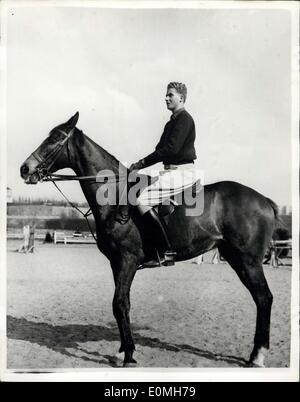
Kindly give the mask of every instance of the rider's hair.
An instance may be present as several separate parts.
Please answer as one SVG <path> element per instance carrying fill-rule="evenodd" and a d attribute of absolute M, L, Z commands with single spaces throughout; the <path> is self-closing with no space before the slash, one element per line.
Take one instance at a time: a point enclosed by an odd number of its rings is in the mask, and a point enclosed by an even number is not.
<path fill-rule="evenodd" d="M 169 89 L 174 88 L 177 92 L 183 96 L 184 103 L 186 101 L 187 93 L 187 89 L 185 84 L 178 82 L 170 82 L 167 87 L 167 89 Z"/>

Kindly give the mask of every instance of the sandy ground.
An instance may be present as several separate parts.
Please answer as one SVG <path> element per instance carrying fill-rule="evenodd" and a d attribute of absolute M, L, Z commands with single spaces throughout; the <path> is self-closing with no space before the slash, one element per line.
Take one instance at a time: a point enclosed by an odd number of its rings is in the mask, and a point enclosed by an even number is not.
<path fill-rule="evenodd" d="M 19 243 L 11 240 L 8 244 L 7 333 L 8 337 L 7 364 L 8 369 L 94 368 L 120 367 L 123 363 L 118 354 L 119 334 L 112 312 L 112 302 L 114 287 L 112 275 L 108 261 L 93 245 L 46 245 L 38 244 L 36 253 L 27 255 L 14 252 Z M 206 263 L 199 265 L 184 262 L 172 267 L 143 270 L 136 273 L 131 292 L 131 319 L 136 348 L 135 356 L 140 367 L 244 367 L 252 349 L 256 315 L 256 309 L 250 295 L 231 268 L 226 264 L 213 265 Z M 265 274 L 274 297 L 271 330 L 271 348 L 266 362 L 268 367 L 288 367 L 290 342 L 290 301 L 291 267 L 281 267 L 277 269 L 265 266 Z"/>

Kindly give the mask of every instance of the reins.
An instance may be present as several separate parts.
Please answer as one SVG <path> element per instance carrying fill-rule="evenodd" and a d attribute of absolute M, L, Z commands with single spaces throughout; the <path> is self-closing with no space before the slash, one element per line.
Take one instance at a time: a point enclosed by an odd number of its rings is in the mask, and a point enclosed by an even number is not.
<path fill-rule="evenodd" d="M 107 179 L 104 183 L 117 183 L 121 181 L 127 180 L 127 175 L 121 176 L 117 176 L 113 175 L 110 179 L 108 175 L 86 176 L 64 175 L 56 174 L 52 174 L 45 177 L 41 179 L 41 183 L 43 181 L 48 182 L 52 182 L 56 188 L 62 195 L 71 207 L 78 211 L 85 219 L 92 235 L 97 244 L 97 238 L 92 229 L 88 217 L 93 213 L 90 207 L 86 213 L 85 213 L 72 203 L 58 186 L 55 181 L 70 181 L 74 180 L 81 181 L 88 181 L 103 182 L 99 179 Z"/>
<path fill-rule="evenodd" d="M 97 243 L 97 238 L 94 233 L 89 222 L 88 217 L 93 213 L 90 207 L 86 213 L 85 213 L 72 203 L 58 186 L 55 181 L 67 181 L 71 180 L 84 181 L 91 181 L 100 182 L 100 178 L 103 179 L 108 178 L 107 183 L 117 183 L 126 179 L 126 175 L 119 177 L 114 176 L 115 180 L 110 180 L 108 175 L 86 176 L 63 175 L 56 174 L 52 174 L 47 176 L 40 181 L 51 182 L 62 195 L 70 206 L 76 210 L 84 217 L 86 221 L 90 231 L 96 243 Z"/>
<path fill-rule="evenodd" d="M 104 182 L 103 180 L 106 179 L 105 183 L 118 183 L 122 181 L 126 180 L 127 175 L 125 174 L 121 176 L 116 175 L 112 174 L 110 178 L 108 174 L 102 175 L 98 174 L 97 176 L 78 176 L 72 175 L 50 174 L 46 174 L 45 176 L 41 178 L 40 182 L 59 181 L 87 181 Z"/>
<path fill-rule="evenodd" d="M 51 180 L 53 184 L 62 195 L 71 207 L 78 211 L 85 219 L 89 228 L 90 231 L 96 243 L 97 243 L 97 238 L 93 231 L 89 222 L 88 217 L 89 216 L 92 214 L 91 208 L 90 207 L 86 213 L 85 213 L 82 211 L 68 199 L 62 191 L 53 180 Z"/>

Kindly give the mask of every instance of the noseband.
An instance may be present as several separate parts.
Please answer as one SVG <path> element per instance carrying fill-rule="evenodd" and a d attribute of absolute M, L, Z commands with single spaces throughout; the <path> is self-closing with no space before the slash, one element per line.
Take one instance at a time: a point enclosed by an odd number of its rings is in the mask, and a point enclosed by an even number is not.
<path fill-rule="evenodd" d="M 57 129 L 60 133 L 64 135 L 64 138 L 59 142 L 57 144 L 54 148 L 45 158 L 41 157 L 35 150 L 32 155 L 38 162 L 35 172 L 31 175 L 37 174 L 40 182 L 42 182 L 44 178 L 48 177 L 50 174 L 50 170 L 60 155 L 63 149 L 68 143 L 68 141 L 74 132 L 75 128 L 72 128 L 68 134 L 64 130 Z"/>

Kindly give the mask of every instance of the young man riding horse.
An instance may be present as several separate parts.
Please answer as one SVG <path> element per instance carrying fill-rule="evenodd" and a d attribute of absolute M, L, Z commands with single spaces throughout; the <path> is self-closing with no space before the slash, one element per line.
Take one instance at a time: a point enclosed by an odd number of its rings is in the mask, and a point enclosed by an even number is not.
<path fill-rule="evenodd" d="M 262 263 L 278 221 L 278 208 L 273 201 L 252 189 L 239 183 L 227 181 L 205 185 L 196 199 L 203 197 L 203 209 L 196 208 L 196 214 L 189 215 L 189 201 L 178 205 L 168 219 L 169 234 L 173 248 L 176 252 L 176 261 L 185 261 L 216 248 L 232 267 L 245 287 L 249 290 L 257 308 L 254 342 L 249 361 L 251 365 L 262 367 L 270 342 L 270 321 L 273 297 L 265 277 Z M 144 229 L 140 224 L 139 214 L 133 214 L 127 225 L 122 225 L 115 220 L 115 202 L 111 205 L 99 205 L 97 196 L 104 183 L 96 181 L 99 172 L 110 171 L 120 175 L 120 165 L 127 175 L 127 169 L 114 157 L 93 141 L 76 127 L 79 116 L 78 112 L 66 122 L 52 129 L 49 135 L 25 161 L 20 168 L 20 174 L 27 184 L 35 184 L 43 180 L 53 181 L 57 179 L 56 171 L 65 168 L 72 168 L 76 175 L 71 177 L 81 182 L 81 187 L 90 207 L 96 223 L 98 249 L 109 259 L 115 283 L 115 291 L 113 301 L 113 312 L 119 327 L 121 345 L 120 352 L 124 351 L 124 366 L 137 363 L 133 358 L 135 347 L 130 324 L 130 291 L 132 282 L 139 267 L 148 261 L 148 250 L 153 244 L 143 237 Z M 177 169 L 164 170 L 157 183 L 162 183 L 170 177 L 180 178 L 180 167 L 184 165 L 183 183 L 185 178 L 185 172 L 192 173 L 187 168 L 195 158 L 194 149 L 194 127 L 192 119 L 183 109 L 185 97 L 181 92 L 183 87 L 172 84 L 168 89 L 166 99 L 168 108 L 174 112 L 154 153 L 147 157 L 143 161 L 133 165 L 132 169 L 148 166 L 161 159 L 165 165 L 174 164 Z M 151 186 L 141 193 L 139 209 L 145 210 L 143 201 Z M 149 183 L 146 175 L 139 175 Z M 146 206 L 151 210 L 154 203 Z M 161 190 L 155 182 L 154 188 Z M 151 215 L 147 211 L 144 215 Z"/>
<path fill-rule="evenodd" d="M 172 82 L 167 85 L 167 91 L 165 99 L 167 107 L 172 113 L 171 117 L 165 126 L 160 140 L 155 149 L 152 153 L 130 166 L 129 171 L 136 171 L 148 167 L 162 161 L 165 169 L 160 173 L 156 182 L 145 188 L 137 199 L 137 206 L 144 219 L 149 223 L 154 230 L 158 245 L 163 256 L 160 262 L 163 265 L 174 265 L 174 258 L 176 253 L 172 251 L 172 247 L 168 238 L 165 226 L 153 207 L 163 201 L 162 192 L 166 193 L 172 191 L 176 188 L 180 189 L 184 186 L 191 185 L 195 182 L 194 167 L 194 161 L 196 158 L 196 153 L 194 145 L 195 139 L 195 125 L 192 116 L 185 110 L 184 106 L 187 94 L 187 89 L 184 83 Z M 115 219 L 122 224 L 126 224 L 130 217 L 128 204 L 124 205 L 120 205 L 117 211 Z M 153 266 L 157 266 L 157 261 L 153 261 Z M 150 266 L 151 262 L 146 265 Z"/>

